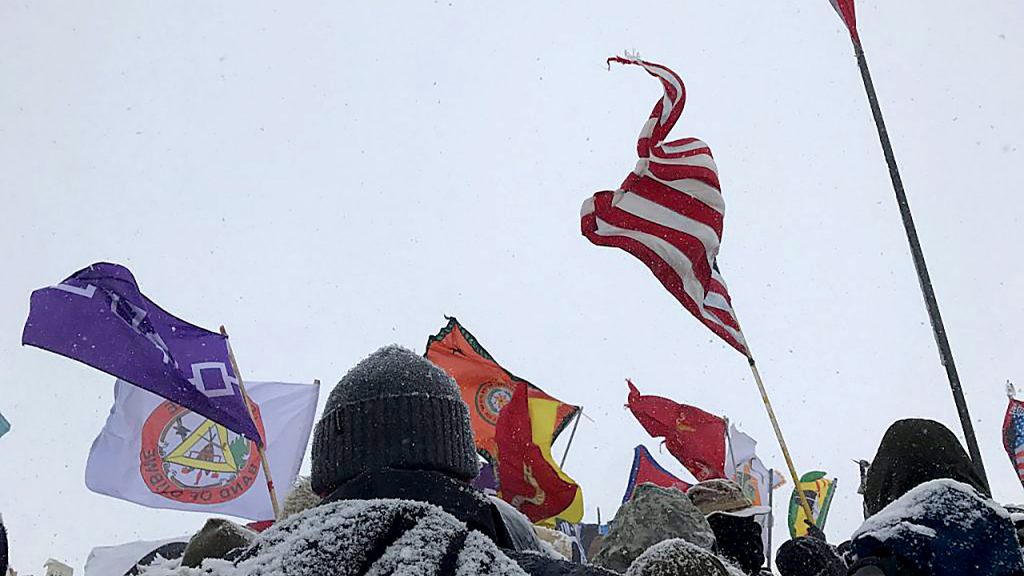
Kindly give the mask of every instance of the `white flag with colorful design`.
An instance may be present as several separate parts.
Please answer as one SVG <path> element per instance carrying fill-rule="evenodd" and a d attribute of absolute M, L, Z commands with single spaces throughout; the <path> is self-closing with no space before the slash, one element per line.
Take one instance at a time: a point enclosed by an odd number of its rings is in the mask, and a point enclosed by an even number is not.
<path fill-rule="evenodd" d="M 92 491 L 149 507 L 194 511 L 236 516 L 253 520 L 271 520 L 274 516 L 256 444 L 219 424 L 143 389 L 118 380 L 115 386 L 115 402 L 105 426 L 92 445 L 86 469 L 86 485 Z M 319 385 L 251 382 L 245 385 L 254 406 L 255 421 L 267 443 L 266 454 L 276 486 L 290 486 L 298 473 L 308 444 L 319 393 Z"/>
<path fill-rule="evenodd" d="M 756 454 L 757 441 L 730 423 L 728 448 L 730 453 L 726 459 L 726 476 L 736 482 L 754 505 L 767 505 L 769 500 L 769 491 L 779 488 L 785 483 L 785 477 L 781 472 L 773 471 L 770 475 L 768 470 Z"/>

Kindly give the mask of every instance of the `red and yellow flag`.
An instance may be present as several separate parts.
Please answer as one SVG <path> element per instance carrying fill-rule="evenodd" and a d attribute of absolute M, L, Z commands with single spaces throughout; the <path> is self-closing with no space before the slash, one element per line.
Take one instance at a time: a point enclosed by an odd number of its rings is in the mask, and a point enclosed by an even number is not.
<path fill-rule="evenodd" d="M 501 412 L 496 427 L 495 440 L 498 451 L 499 496 L 530 518 L 533 523 L 553 524 L 556 517 L 576 524 L 582 520 L 583 510 L 582 489 L 556 465 L 551 453 L 552 429 L 558 401 L 532 397 L 526 382 L 517 382 L 511 399 Z"/>
<path fill-rule="evenodd" d="M 502 408 L 511 400 L 514 387 L 519 383 L 526 384 L 530 400 L 543 400 L 545 414 L 551 411 L 548 447 L 576 414 L 578 408 L 551 397 L 535 386 L 505 370 L 453 316 L 441 331 L 428 339 L 425 357 L 443 369 L 454 378 L 460 389 L 463 399 L 469 407 L 474 435 L 478 451 L 492 463 L 496 460 L 495 428 Z"/>

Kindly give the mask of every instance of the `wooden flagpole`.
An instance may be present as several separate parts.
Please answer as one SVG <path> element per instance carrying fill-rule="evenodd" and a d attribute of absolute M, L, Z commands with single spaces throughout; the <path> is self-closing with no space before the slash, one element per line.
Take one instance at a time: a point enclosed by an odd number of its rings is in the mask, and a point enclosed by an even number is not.
<path fill-rule="evenodd" d="M 262 443 L 257 443 L 257 449 L 266 481 L 275 521 L 277 520 L 280 515 L 279 502 L 265 450 L 266 437 L 264 436 Z M 230 361 L 248 412 L 251 418 L 255 423 L 255 416 L 250 405 L 250 399 L 247 392 L 234 354 L 231 346 L 229 337 L 225 327 L 222 325 L 219 330 L 226 342 Z"/>
<path fill-rule="evenodd" d="M 809 522 L 813 524 L 815 520 L 811 508 L 804 492 L 800 487 L 800 479 L 793 462 L 779 424 L 753 357 L 747 348 L 747 354 L 748 363 L 761 395 L 762 400 L 767 412 L 792 478 L 799 501 Z"/>
<path fill-rule="evenodd" d="M 579 407 L 578 411 L 576 415 L 569 439 L 564 453 L 559 464 L 559 468 L 563 468 L 566 459 L 574 438 L 580 418 L 583 413 L 583 407 Z"/>
<path fill-rule="evenodd" d="M 971 458 L 987 488 L 988 484 L 987 477 L 963 391 L 947 337 L 910 208 L 905 192 L 862 46 L 856 34 L 852 38 L 859 67 L 889 172 L 916 271 L 942 364 L 945 368 L 952 393 Z"/>

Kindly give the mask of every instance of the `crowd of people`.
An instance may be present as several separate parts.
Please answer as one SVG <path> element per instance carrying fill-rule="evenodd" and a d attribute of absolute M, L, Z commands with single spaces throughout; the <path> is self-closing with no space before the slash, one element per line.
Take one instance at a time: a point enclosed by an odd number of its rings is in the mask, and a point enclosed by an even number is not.
<path fill-rule="evenodd" d="M 311 477 L 300 480 L 285 499 L 278 520 L 261 534 L 226 520 L 210 520 L 178 553 L 149 554 L 128 573 L 146 576 L 481 575 L 524 576 L 733 576 L 770 574 L 757 517 L 765 511 L 752 505 L 735 483 L 722 479 L 703 481 L 686 492 L 642 484 L 616 514 L 607 533 L 595 539 L 586 554 L 589 562 L 573 562 L 547 530 L 536 528 L 513 507 L 470 486 L 479 466 L 467 409 L 453 380 L 441 369 L 409 350 L 393 346 L 378 350 L 349 371 L 332 391 L 314 433 Z M 938 422 L 917 419 L 896 421 L 886 432 L 867 471 L 863 487 L 865 522 L 847 540 L 834 546 L 812 525 L 807 535 L 783 543 L 776 553 L 776 571 L 783 576 L 1024 576 L 1024 510 L 1003 507 L 992 500 L 987 485 L 952 432 Z"/>

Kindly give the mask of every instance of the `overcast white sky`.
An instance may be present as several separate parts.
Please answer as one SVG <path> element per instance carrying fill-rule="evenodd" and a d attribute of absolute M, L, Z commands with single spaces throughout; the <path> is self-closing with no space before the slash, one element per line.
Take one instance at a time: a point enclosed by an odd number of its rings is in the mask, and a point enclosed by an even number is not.
<path fill-rule="evenodd" d="M 51 555 L 81 569 L 91 547 L 191 533 L 203 523 L 202 515 L 152 510 L 90 493 L 82 482 L 88 450 L 112 403 L 113 379 L 72 361 L 19 345 L 30 292 L 97 260 L 130 266 L 151 299 L 184 318 L 211 328 L 227 324 L 244 374 L 251 379 L 324 380 L 324 394 L 359 358 L 392 341 L 420 350 L 449 314 L 456 315 L 507 368 L 588 412 L 565 468 L 584 486 L 588 520 L 610 516 L 622 496 L 634 444 L 658 448 L 624 408 L 627 375 L 646 393 L 657 393 L 726 415 L 759 440 L 762 459 L 780 469 L 785 467 L 744 360 L 680 308 L 640 263 L 624 252 L 593 247 L 579 234 L 578 207 L 593 191 L 616 187 L 635 163 L 635 139 L 661 88 L 639 68 L 605 69 L 604 58 L 627 49 L 674 68 L 687 84 L 689 101 L 673 135 L 701 137 L 716 154 L 728 210 L 720 263 L 800 470 L 825 469 L 841 478 L 827 532 L 838 543 L 858 525 L 861 513 L 854 458 L 871 458 L 888 423 L 905 416 L 936 417 L 961 434 L 934 344 L 849 40 L 827 0 L 758 2 L 373 2 L 0 2 L 0 254 L 0 409 L 14 427 L 0 442 L 0 508 L 10 532 L 13 565 L 29 574 Z M 1020 184 L 1023 178 L 1024 4 L 991 0 L 969 3 L 909 1 L 859 3 L 861 30 L 997 499 L 1024 500 L 999 439 L 1007 377 L 1024 381 L 1020 360 L 1024 321 Z M 661 463 L 685 475 L 666 452 Z"/>

